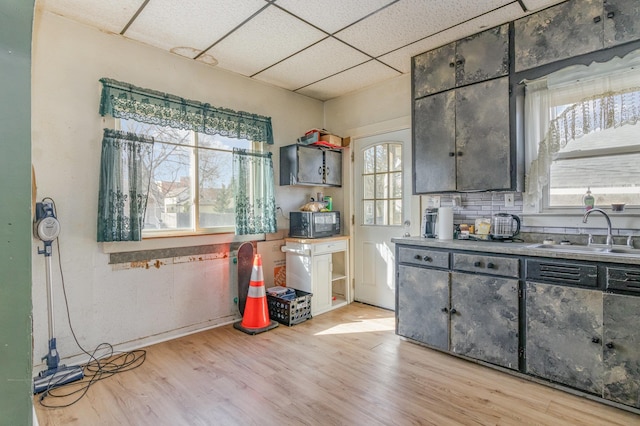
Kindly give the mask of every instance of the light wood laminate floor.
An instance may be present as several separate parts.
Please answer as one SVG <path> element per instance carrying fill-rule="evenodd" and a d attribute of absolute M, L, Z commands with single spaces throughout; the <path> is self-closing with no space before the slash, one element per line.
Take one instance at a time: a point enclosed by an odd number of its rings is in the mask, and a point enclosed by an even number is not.
<path fill-rule="evenodd" d="M 357 303 L 316 317 L 293 327 L 280 326 L 268 332 L 252 336 L 241 332 L 229 325 L 148 347 L 146 361 L 140 368 L 114 376 L 91 387 L 87 395 L 72 407 L 58 409 L 44 409 L 35 402 L 40 425 L 395 425 L 640 425 L 640 416 L 438 352 L 407 341 L 395 335 L 393 312 Z"/>

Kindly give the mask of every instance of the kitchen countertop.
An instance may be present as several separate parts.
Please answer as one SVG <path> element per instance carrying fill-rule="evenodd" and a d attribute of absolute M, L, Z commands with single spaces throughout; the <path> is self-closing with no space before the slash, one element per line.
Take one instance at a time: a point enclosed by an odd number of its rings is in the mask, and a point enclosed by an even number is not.
<path fill-rule="evenodd" d="M 436 248 L 452 250 L 464 250 L 488 253 L 527 256 L 590 261 L 627 264 L 632 265 L 640 265 L 640 255 L 596 253 L 583 253 L 559 252 L 532 247 L 536 243 L 524 242 L 510 242 L 488 241 L 466 240 L 441 240 L 432 238 L 416 237 L 397 237 L 390 240 L 397 244 L 402 244 L 432 248 Z"/>
<path fill-rule="evenodd" d="M 332 237 L 312 238 L 303 238 L 289 237 L 285 238 L 285 242 L 292 242 L 296 243 L 307 244 L 324 243 L 334 241 L 347 240 L 351 237 L 347 236 L 337 235 Z"/>

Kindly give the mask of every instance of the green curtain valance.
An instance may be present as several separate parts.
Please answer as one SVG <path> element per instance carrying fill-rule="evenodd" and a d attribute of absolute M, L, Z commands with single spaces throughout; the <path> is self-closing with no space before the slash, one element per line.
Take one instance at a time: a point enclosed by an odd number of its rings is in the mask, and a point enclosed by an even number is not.
<path fill-rule="evenodd" d="M 103 86 L 100 104 L 100 115 L 110 115 L 116 118 L 132 119 L 137 121 L 182 129 L 186 129 L 213 135 L 217 134 L 227 137 L 231 137 L 270 144 L 274 144 L 271 118 L 264 116 L 215 107 L 211 105 L 140 87 L 106 78 L 99 79 Z"/>

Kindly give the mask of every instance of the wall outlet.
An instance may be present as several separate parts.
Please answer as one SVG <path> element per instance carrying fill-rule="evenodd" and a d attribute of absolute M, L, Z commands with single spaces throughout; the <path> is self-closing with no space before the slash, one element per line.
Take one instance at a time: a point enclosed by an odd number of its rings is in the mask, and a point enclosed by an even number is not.
<path fill-rule="evenodd" d="M 514 207 L 514 195 L 512 194 L 505 194 L 505 207 Z"/>
<path fill-rule="evenodd" d="M 429 196 L 428 199 L 428 206 L 431 208 L 439 208 L 440 206 L 440 196 Z"/>

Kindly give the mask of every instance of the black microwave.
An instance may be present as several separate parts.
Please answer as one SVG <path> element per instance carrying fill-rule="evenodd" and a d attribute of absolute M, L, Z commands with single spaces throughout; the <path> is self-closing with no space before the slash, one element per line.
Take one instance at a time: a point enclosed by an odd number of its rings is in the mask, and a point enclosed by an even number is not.
<path fill-rule="evenodd" d="M 340 213 L 334 211 L 330 212 L 290 212 L 290 225 L 289 236 L 300 238 L 320 238 L 340 235 Z"/>

